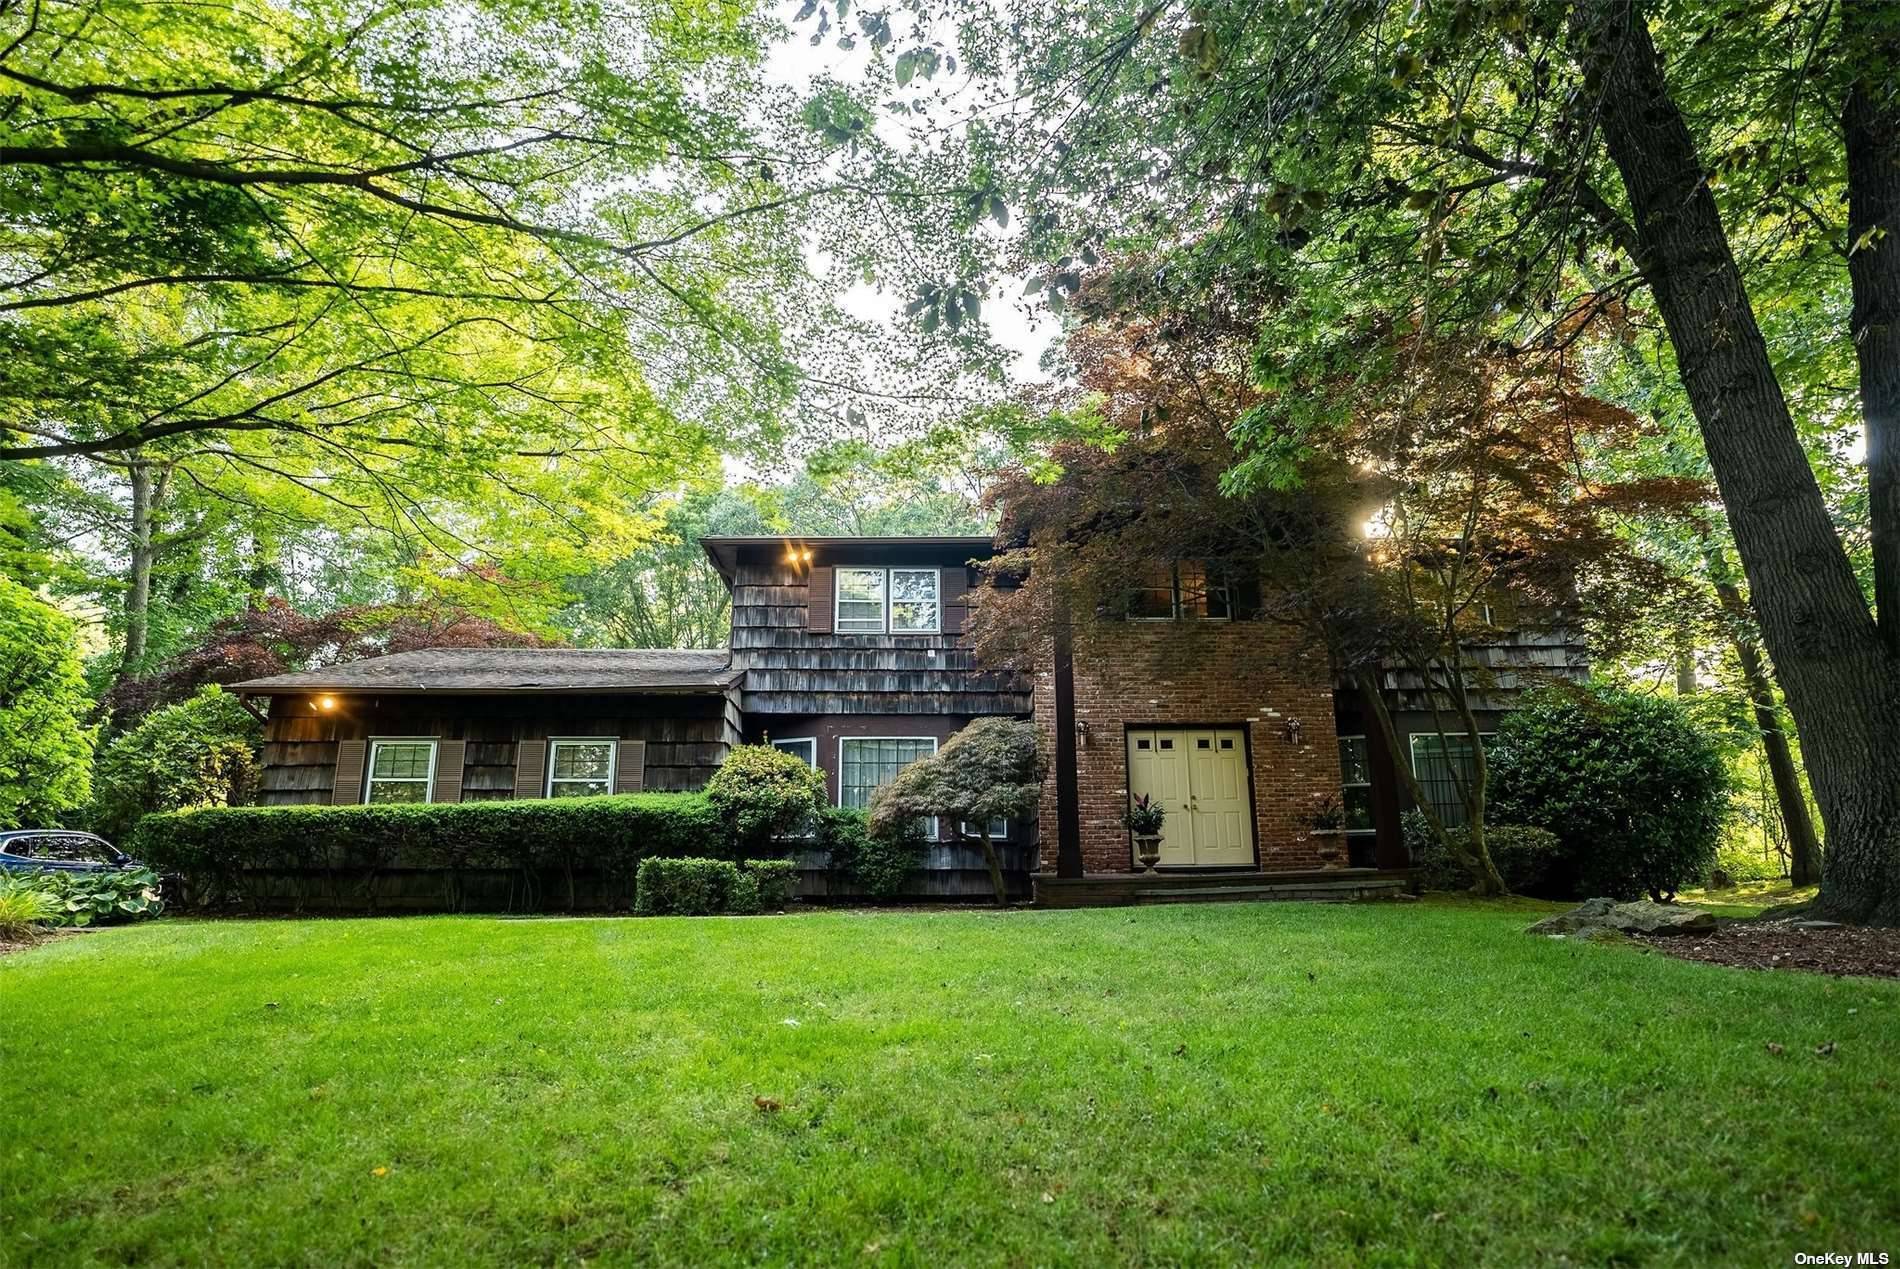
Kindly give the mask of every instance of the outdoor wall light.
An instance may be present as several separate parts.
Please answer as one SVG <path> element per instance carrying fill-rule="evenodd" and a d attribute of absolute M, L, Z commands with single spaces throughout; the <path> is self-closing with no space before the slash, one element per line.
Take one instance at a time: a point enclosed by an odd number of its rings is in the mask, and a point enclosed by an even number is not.
<path fill-rule="evenodd" d="M 1303 744 L 1303 725 L 1298 717 L 1290 717 L 1285 724 L 1284 733 L 1288 743 L 1297 746 Z"/>
<path fill-rule="evenodd" d="M 1078 720 L 1075 726 L 1079 747 L 1087 747 L 1090 730 L 1090 723 L 1086 720 Z"/>
<path fill-rule="evenodd" d="M 316 708 L 320 711 L 328 712 L 334 710 L 336 706 L 336 698 L 326 695 L 316 698 L 314 703 Z"/>

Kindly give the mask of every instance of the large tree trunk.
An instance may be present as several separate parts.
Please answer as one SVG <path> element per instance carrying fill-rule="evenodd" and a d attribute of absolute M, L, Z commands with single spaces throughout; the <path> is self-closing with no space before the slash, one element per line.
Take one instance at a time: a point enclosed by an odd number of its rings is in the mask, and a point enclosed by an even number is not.
<path fill-rule="evenodd" d="M 1595 115 L 1634 212 L 1639 265 L 1656 298 L 1736 539 L 1764 638 L 1806 746 L 1812 783 L 1830 840 L 1819 906 L 1848 919 L 1900 922 L 1900 669 L 1886 653 L 1804 454 L 1706 180 L 1700 154 L 1668 89 L 1641 3 L 1630 0 L 1580 0 L 1575 34 Z"/>
<path fill-rule="evenodd" d="M 1850 1 L 1843 9 L 1843 51 L 1847 64 L 1859 72 L 1842 110 L 1848 190 L 1848 265 L 1853 299 L 1850 330 L 1858 364 L 1869 487 L 1869 509 L 1876 609 L 1882 638 L 1889 655 L 1900 657 L 1900 18 L 1890 6 Z"/>
<path fill-rule="evenodd" d="M 1729 575 L 1727 562 L 1720 548 L 1710 545 L 1706 551 L 1712 583 L 1730 626 L 1731 637 L 1758 728 L 1790 848 L 1790 878 L 1796 888 L 1811 885 L 1819 879 L 1821 849 L 1776 701 L 1772 680 L 1751 630 L 1753 620 L 1745 599 Z"/>
<path fill-rule="evenodd" d="M 119 673 L 121 679 L 133 676 L 140 670 L 148 645 L 151 580 L 155 554 L 154 513 L 155 476 L 151 465 L 136 454 L 130 465 L 130 510 L 127 583 L 123 606 L 123 647 Z"/>

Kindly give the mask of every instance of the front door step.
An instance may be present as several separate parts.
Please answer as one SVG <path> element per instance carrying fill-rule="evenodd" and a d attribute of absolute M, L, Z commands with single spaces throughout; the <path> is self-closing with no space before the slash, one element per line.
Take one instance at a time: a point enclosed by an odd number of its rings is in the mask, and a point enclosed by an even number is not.
<path fill-rule="evenodd" d="M 1279 900 L 1294 901 L 1347 901 L 1392 895 L 1402 891 L 1402 883 L 1395 881 L 1371 881 L 1311 884 L 1142 889 L 1133 893 L 1133 901 L 1139 904 L 1162 903 Z"/>

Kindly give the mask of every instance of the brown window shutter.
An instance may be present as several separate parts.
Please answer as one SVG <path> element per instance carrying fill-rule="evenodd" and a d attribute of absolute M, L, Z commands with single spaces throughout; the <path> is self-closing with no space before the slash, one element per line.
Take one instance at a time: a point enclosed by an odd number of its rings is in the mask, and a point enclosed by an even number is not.
<path fill-rule="evenodd" d="M 545 768 L 548 743 L 544 740 L 522 740 L 516 744 L 515 798 L 542 798 L 545 794 Z"/>
<path fill-rule="evenodd" d="M 331 803 L 338 805 L 356 804 L 362 802 L 366 743 L 361 740 L 346 740 L 338 743 Z"/>
<path fill-rule="evenodd" d="M 431 801 L 441 803 L 456 803 L 461 801 L 466 743 L 462 740 L 438 740 L 432 795 Z"/>
<path fill-rule="evenodd" d="M 814 566 L 810 571 L 807 616 L 807 628 L 810 632 L 829 633 L 833 631 L 834 604 L 833 599 L 833 568 L 829 566 Z"/>
<path fill-rule="evenodd" d="M 615 794 L 636 793 L 644 790 L 645 740 L 621 740 L 617 747 L 617 758 L 613 789 Z"/>
<path fill-rule="evenodd" d="M 964 630 L 968 609 L 968 571 L 965 567 L 945 568 L 941 575 L 942 629 L 945 634 L 960 634 Z"/>

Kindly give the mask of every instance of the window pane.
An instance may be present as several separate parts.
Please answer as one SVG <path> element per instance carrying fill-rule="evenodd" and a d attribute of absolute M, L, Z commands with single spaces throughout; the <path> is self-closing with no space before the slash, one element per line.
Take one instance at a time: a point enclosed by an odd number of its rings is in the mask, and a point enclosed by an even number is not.
<path fill-rule="evenodd" d="M 815 755 L 816 741 L 812 738 L 772 741 L 773 748 L 794 754 L 811 766 L 816 767 Z"/>
<path fill-rule="evenodd" d="M 863 568 L 839 568 L 836 572 L 837 593 L 840 600 L 861 600 L 882 602 L 884 595 L 884 570 Z"/>
<path fill-rule="evenodd" d="M 1163 563 L 1147 567 L 1142 582 L 1130 592 L 1130 616 L 1138 618 L 1172 618 L 1175 614 L 1175 595 L 1172 565 Z"/>
<path fill-rule="evenodd" d="M 1463 825 L 1467 820 L 1462 791 L 1467 786 L 1473 770 L 1473 757 L 1469 736 L 1412 736 L 1411 745 L 1415 773 L 1431 804 L 1448 826 Z"/>
<path fill-rule="evenodd" d="M 1368 742 L 1366 737 L 1340 737 L 1339 742 L 1342 783 L 1348 785 L 1364 785 L 1371 783 Z"/>
<path fill-rule="evenodd" d="M 64 862 L 105 862 L 107 851 L 102 843 L 90 838 L 68 834 L 48 834 L 39 837 L 16 840 L 9 848 L 11 852 L 30 858 Z"/>
<path fill-rule="evenodd" d="M 885 629 L 885 571 L 881 569 L 859 568 L 838 568 L 835 573 L 836 597 L 836 616 L 835 629 L 841 632 L 878 633 Z"/>
<path fill-rule="evenodd" d="M 557 780 L 551 783 L 550 797 L 605 796 L 611 792 L 611 785 L 607 780 Z"/>
<path fill-rule="evenodd" d="M 918 570 L 896 569 L 891 571 L 891 630 L 896 631 L 914 631 L 935 632 L 939 627 L 939 574 L 937 570 Z"/>
<path fill-rule="evenodd" d="M 608 742 L 556 742 L 553 766 L 553 777 L 558 780 L 590 779 L 595 780 L 607 780 L 611 778 L 613 745 Z"/>
<path fill-rule="evenodd" d="M 428 777 L 432 745 L 426 742 L 392 743 L 376 743 L 372 769 L 372 778 L 420 779 Z"/>
<path fill-rule="evenodd" d="M 875 789 L 895 776 L 898 771 L 917 759 L 934 752 L 935 742 L 928 738 L 909 739 L 847 739 L 842 743 L 841 804 L 848 807 L 866 808 Z"/>
<path fill-rule="evenodd" d="M 1371 790 L 1368 786 L 1346 786 L 1342 791 L 1346 830 L 1351 832 L 1372 831 L 1375 827 L 1372 813 Z"/>
<path fill-rule="evenodd" d="M 371 783 L 368 799 L 369 803 L 426 803 L 428 796 L 428 784 L 421 780 L 390 780 Z"/>

